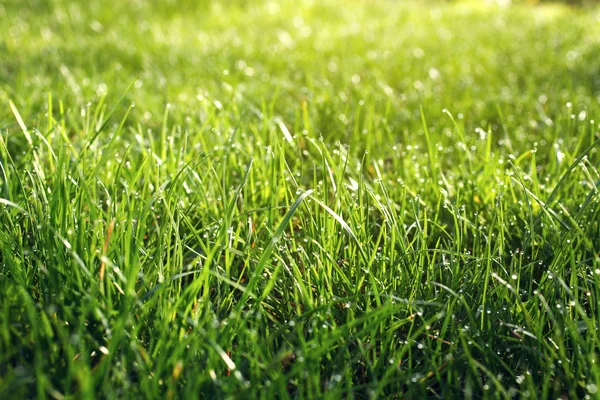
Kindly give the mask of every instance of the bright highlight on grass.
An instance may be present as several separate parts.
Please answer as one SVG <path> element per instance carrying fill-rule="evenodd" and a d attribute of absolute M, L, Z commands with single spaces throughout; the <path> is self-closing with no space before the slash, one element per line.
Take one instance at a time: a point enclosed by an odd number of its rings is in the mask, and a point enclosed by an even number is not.
<path fill-rule="evenodd" d="M 486 2 L 348 2 L 337 0 L 286 2 L 142 2 L 10 0 L 0 5 L 0 310 L 0 398 L 597 398 L 599 381 L 600 257 L 600 13 L 599 9 L 518 3 L 503 8 Z"/>

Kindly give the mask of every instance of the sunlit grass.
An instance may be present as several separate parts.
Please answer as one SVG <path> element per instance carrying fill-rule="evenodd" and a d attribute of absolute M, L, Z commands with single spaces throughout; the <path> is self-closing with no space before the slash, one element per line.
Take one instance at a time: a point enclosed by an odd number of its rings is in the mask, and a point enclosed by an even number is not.
<path fill-rule="evenodd" d="M 0 397 L 188 397 L 409 398 L 432 397 L 596 397 L 600 371 L 597 365 L 600 262 L 599 184 L 600 12 L 554 5 L 499 7 L 472 3 L 330 2 L 262 2 L 223 4 L 124 2 L 10 2 L 0 5 L 0 129 Z"/>

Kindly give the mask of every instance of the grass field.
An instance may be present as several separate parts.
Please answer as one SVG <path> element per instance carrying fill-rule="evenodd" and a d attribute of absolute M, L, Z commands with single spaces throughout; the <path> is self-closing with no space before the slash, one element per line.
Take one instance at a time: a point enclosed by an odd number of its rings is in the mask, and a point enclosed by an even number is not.
<path fill-rule="evenodd" d="M 480 2 L 426 2 L 314 0 L 272 2 L 118 1 L 3 0 L 0 9 L 0 398 L 511 398 L 597 398 L 600 375 L 600 144 L 600 9 L 553 5 L 497 7 Z"/>

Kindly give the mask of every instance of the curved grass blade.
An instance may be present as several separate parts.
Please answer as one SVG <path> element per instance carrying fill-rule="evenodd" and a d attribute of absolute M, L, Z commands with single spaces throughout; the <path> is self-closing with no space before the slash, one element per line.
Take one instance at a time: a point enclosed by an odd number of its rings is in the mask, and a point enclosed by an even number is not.
<path fill-rule="evenodd" d="M 249 297 L 249 293 L 252 292 L 266 265 L 269 260 L 275 246 L 279 240 L 280 240 L 292 217 L 303 201 L 313 193 L 312 189 L 301 194 L 296 200 L 279 225 L 271 240 L 265 249 L 257 265 L 253 275 L 246 287 L 246 292 L 244 292 L 236 307 L 237 311 L 239 311 Z"/>

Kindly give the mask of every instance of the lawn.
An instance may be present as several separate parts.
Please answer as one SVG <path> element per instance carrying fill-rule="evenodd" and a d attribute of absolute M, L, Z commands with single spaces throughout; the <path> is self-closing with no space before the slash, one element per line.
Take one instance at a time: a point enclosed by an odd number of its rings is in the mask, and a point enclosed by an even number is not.
<path fill-rule="evenodd" d="M 579 8 L 556 4 L 497 6 L 482 2 L 304 0 L 203 2 L 191 1 L 3 0 L 0 9 L 0 398 L 511 398 L 597 398 L 600 369 L 600 8 Z"/>

